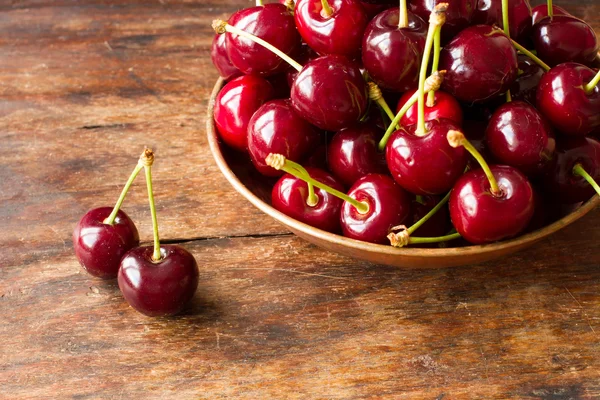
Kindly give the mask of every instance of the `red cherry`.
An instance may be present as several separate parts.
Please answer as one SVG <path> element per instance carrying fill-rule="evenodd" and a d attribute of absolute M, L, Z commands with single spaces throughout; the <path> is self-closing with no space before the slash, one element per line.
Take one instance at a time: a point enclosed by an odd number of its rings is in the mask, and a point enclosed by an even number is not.
<path fill-rule="evenodd" d="M 501 30 L 485 25 L 478 25 L 467 28 L 457 35 L 441 52 L 440 65 L 440 70 L 446 70 L 447 72 L 442 88 L 458 99 L 467 102 L 479 102 L 491 99 L 506 92 L 517 78 L 518 72 L 517 54 L 510 39 Z"/>
<path fill-rule="evenodd" d="M 461 31 L 471 25 L 473 14 L 476 8 L 477 0 L 448 0 L 443 2 L 450 4 L 446 13 L 446 21 L 442 28 L 442 44 L 447 43 Z M 435 5 L 442 1 L 422 0 L 411 0 L 409 4 L 410 11 L 417 15 L 425 21 L 428 21 L 431 13 L 434 9 Z"/>
<path fill-rule="evenodd" d="M 279 176 L 283 173 L 270 167 L 264 162 L 269 153 L 279 153 L 293 161 L 301 161 L 307 156 L 309 151 L 314 148 L 319 141 L 319 132 L 296 113 L 289 100 L 272 100 L 261 106 L 254 114 L 248 125 L 248 151 L 254 165 L 261 174 L 268 176 Z"/>
<path fill-rule="evenodd" d="M 252 7 L 238 11 L 230 17 L 229 24 L 248 33 L 252 34 L 266 41 L 285 53 L 293 56 L 299 49 L 302 41 L 296 29 L 293 16 L 283 4 L 272 3 L 262 6 Z M 287 65 L 283 59 L 260 45 L 246 38 L 230 33 L 226 33 L 227 51 L 232 64 L 245 74 L 268 76 L 286 71 Z"/>
<path fill-rule="evenodd" d="M 223 79 L 229 80 L 243 74 L 232 64 L 227 53 L 226 42 L 226 36 L 224 35 L 216 34 L 211 45 L 211 59 L 215 67 Z"/>
<path fill-rule="evenodd" d="M 160 249 L 161 257 L 159 261 L 152 260 L 153 246 L 138 247 L 131 250 L 123 257 L 118 275 L 118 285 L 126 301 L 139 312 L 148 316 L 169 316 L 179 313 L 194 295 L 198 285 L 199 273 L 197 264 L 192 254 L 180 246 L 172 245 L 162 245 Z"/>
<path fill-rule="evenodd" d="M 298 31 L 305 42 L 319 54 L 333 54 L 342 55 L 352 59 L 357 58 L 360 54 L 361 41 L 366 27 L 369 21 L 365 11 L 358 0 L 327 0 L 328 9 L 323 7 L 322 0 L 299 0 L 296 4 L 294 16 Z"/>
<path fill-rule="evenodd" d="M 543 68 L 537 64 L 529 57 L 520 53 L 518 56 L 518 64 L 520 73 L 510 89 L 513 100 L 520 100 L 525 101 L 534 106 L 536 105 L 536 95 L 538 86 L 541 79 L 545 72 Z"/>
<path fill-rule="evenodd" d="M 548 4 L 542 4 L 537 6 L 533 7 L 532 12 L 532 21 L 534 25 L 538 23 L 542 19 L 548 16 Z M 572 15 L 564 9 L 558 6 L 552 5 L 553 15 Z"/>
<path fill-rule="evenodd" d="M 315 193 L 318 199 L 317 203 L 311 206 L 307 204 L 308 198 L 308 186 L 306 182 L 289 174 L 285 174 L 277 181 L 272 190 L 271 198 L 273 207 L 279 211 L 297 220 L 317 228 L 330 232 L 336 232 L 340 231 L 340 211 L 343 201 L 337 197 L 319 188 L 315 188 Z M 343 185 L 336 180 L 332 175 L 322 170 L 306 166 L 306 170 L 312 178 L 339 191 L 344 191 Z"/>
<path fill-rule="evenodd" d="M 508 14 L 510 29 L 510 36 L 518 42 L 525 44 L 529 42 L 532 26 L 532 10 L 528 0 L 508 0 L 509 10 Z M 479 24 L 503 26 L 502 0 L 478 0 L 476 9 L 473 15 L 473 24 Z"/>
<path fill-rule="evenodd" d="M 396 4 L 395 0 L 393 3 L 385 2 L 382 4 L 365 1 L 363 0 L 361 4 L 366 13 L 369 20 L 370 20 L 380 13 Z"/>
<path fill-rule="evenodd" d="M 410 214 L 410 196 L 388 176 L 379 174 L 370 174 L 360 178 L 350 189 L 347 195 L 368 205 L 367 213 L 361 213 L 357 208 L 346 202 L 342 205 L 341 218 L 341 225 L 344 236 L 362 241 L 381 244 L 389 243 L 387 236 L 393 227 L 404 224 Z"/>
<path fill-rule="evenodd" d="M 461 106 L 454 97 L 442 91 L 437 91 L 435 94 L 435 104 L 431 107 L 425 104 L 425 121 L 444 118 L 453 121 L 456 125 L 461 126 L 463 121 L 463 114 Z M 405 126 L 417 124 L 418 118 L 418 103 L 415 103 L 404 115 L 401 119 L 401 124 Z M 416 88 L 405 93 L 400 99 L 398 103 L 396 112 L 399 112 L 400 110 L 417 91 Z"/>
<path fill-rule="evenodd" d="M 108 206 L 89 210 L 78 222 L 73 233 L 73 243 L 76 256 L 83 268 L 92 275 L 104 279 L 111 279 L 116 277 L 121 259 L 126 252 L 139 245 L 139 235 L 134 223 L 123 210 L 119 210 L 113 224 L 104 223 L 105 219 L 110 215 L 113 209 Z"/>

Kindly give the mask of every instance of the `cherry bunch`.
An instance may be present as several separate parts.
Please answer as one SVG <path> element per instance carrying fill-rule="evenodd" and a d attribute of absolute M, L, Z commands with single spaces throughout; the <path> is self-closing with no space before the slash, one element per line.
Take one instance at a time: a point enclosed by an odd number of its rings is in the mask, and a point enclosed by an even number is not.
<path fill-rule="evenodd" d="M 227 21 L 214 20 L 215 35 L 211 53 L 213 63 L 227 82 L 216 98 L 213 121 L 224 144 L 248 156 L 256 169 L 266 177 L 279 177 L 272 188 L 272 205 L 280 211 L 314 227 L 364 241 L 399 246 L 414 245 L 483 244 L 510 238 L 542 227 L 600 191 L 600 144 L 594 137 L 600 134 L 600 78 L 597 36 L 588 24 L 551 3 L 532 8 L 527 0 L 400 0 L 399 7 L 386 0 L 299 0 L 265 4 L 258 0 L 255 6 L 235 12 Z M 397 103 L 395 114 L 388 104 Z"/>
<path fill-rule="evenodd" d="M 73 233 L 73 241 L 75 253 L 81 265 L 89 274 L 104 279 L 118 278 L 118 285 L 125 299 L 134 309 L 148 316 L 169 316 L 180 312 L 193 296 L 198 286 L 199 272 L 194 256 L 181 246 L 160 244 L 157 217 L 152 186 L 151 167 L 154 161 L 153 150 L 145 149 L 127 182 L 114 208 L 102 207 L 90 210 L 78 221 Z M 143 168 L 145 172 L 153 228 L 154 246 L 140 246 L 138 231 L 134 223 L 125 212 L 120 209 L 131 185 Z"/>

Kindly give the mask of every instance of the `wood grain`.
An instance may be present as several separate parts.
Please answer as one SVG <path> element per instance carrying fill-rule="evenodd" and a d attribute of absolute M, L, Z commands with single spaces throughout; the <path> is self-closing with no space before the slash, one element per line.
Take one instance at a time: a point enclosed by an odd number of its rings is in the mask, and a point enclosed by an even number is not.
<path fill-rule="evenodd" d="M 599 211 L 532 249 L 503 261 L 463 268 L 432 271 L 406 271 L 359 262 L 318 249 L 295 237 L 253 208 L 227 186 L 210 157 L 204 131 L 204 109 L 217 75 L 209 63 L 210 21 L 248 5 L 249 1 L 134 1 L 10 0 L 0 2 L 0 250 L 0 398 L 12 399 L 167 399 L 271 398 L 358 399 L 366 398 L 429 399 L 600 399 L 600 292 Z M 72 253 L 71 230 L 78 218 L 90 207 L 112 205 L 144 145 L 153 146 L 158 154 L 154 175 L 162 238 L 184 244 L 199 260 L 202 282 L 192 306 L 179 318 L 154 320 L 139 315 L 124 303 L 114 282 L 99 282 L 81 271 Z M 151 225 L 141 179 L 125 202 L 125 209 L 138 224 L 143 241 L 151 240 Z M 600 5 L 595 1 L 559 2 L 600 29 Z"/>

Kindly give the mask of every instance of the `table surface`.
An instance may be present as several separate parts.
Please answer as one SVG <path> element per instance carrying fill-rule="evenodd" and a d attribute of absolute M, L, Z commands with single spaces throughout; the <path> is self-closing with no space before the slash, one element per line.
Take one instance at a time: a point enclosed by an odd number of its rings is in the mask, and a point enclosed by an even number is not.
<path fill-rule="evenodd" d="M 247 1 L 188 0 L 4 0 L 0 2 L 0 384 L 0 398 L 152 399 L 285 398 L 357 399 L 362 398 L 447 399 L 469 398 L 600 399 L 600 210 L 527 251 L 495 262 L 453 269 L 411 271 L 365 263 L 323 251 L 294 236 L 251 206 L 229 186 L 210 157 L 204 125 L 208 97 L 217 75 L 210 62 L 211 20 L 251 4 Z M 145 144 L 157 152 L 154 174 L 161 237 L 189 249 L 199 261 L 201 283 L 191 306 L 177 319 L 150 319 L 135 312 L 124 301 L 115 282 L 98 281 L 81 270 L 72 252 L 71 235 L 75 222 L 91 207 L 112 206 Z M 143 179 L 137 180 L 123 207 L 138 225 L 143 243 L 153 238 Z M 600 30 L 600 3 L 591 1 L 558 1 Z"/>

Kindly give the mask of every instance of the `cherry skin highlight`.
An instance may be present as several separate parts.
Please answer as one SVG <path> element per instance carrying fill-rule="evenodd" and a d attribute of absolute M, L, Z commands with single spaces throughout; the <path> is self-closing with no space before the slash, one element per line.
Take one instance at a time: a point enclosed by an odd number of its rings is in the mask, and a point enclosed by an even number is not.
<path fill-rule="evenodd" d="M 369 211 L 362 215 L 355 207 L 346 202 L 342 205 L 341 216 L 341 223 L 343 235 L 350 238 L 367 242 L 379 244 L 389 243 L 387 236 L 393 227 L 404 224 L 410 215 L 410 196 L 387 175 L 375 174 L 370 174 L 358 179 L 348 192 L 349 196 L 361 202 L 369 204 Z"/>
<path fill-rule="evenodd" d="M 213 115 L 216 127 L 220 137 L 226 144 L 235 149 L 241 151 L 247 151 L 247 130 L 249 121 L 258 108 L 267 101 L 274 97 L 275 92 L 272 86 L 269 82 L 262 78 L 250 75 L 246 75 L 237 78 L 227 83 L 221 90 L 217 96 L 215 103 Z"/>
<path fill-rule="evenodd" d="M 459 103 L 454 97 L 447 93 L 442 91 L 437 91 L 435 94 L 435 104 L 431 107 L 425 104 L 425 121 L 428 121 L 436 119 L 446 119 L 450 120 L 460 127 L 463 121 L 463 114 L 462 109 Z M 408 110 L 400 120 L 401 125 L 407 126 L 417 124 L 418 120 L 418 102 L 408 109 Z M 405 93 L 400 99 L 397 106 L 396 112 L 399 112 L 400 110 L 417 91 L 416 88 Z"/>
<path fill-rule="evenodd" d="M 230 80 L 243 74 L 232 64 L 227 53 L 226 42 L 226 35 L 216 34 L 211 45 L 211 59 L 213 64 L 223 79 Z"/>
<path fill-rule="evenodd" d="M 108 206 L 89 210 L 78 222 L 73 233 L 73 243 L 76 256 L 83 268 L 91 275 L 104 279 L 112 279 L 116 277 L 121 259 L 126 252 L 139 245 L 139 235 L 134 223 L 123 210 L 119 210 L 113 224 L 109 225 L 103 222 L 111 213 L 113 209 Z"/>
<path fill-rule="evenodd" d="M 161 261 L 152 260 L 153 246 L 137 247 L 129 251 L 122 259 L 118 275 L 118 285 L 126 301 L 139 312 L 148 316 L 170 316 L 179 313 L 192 298 L 198 286 L 199 274 L 197 263 L 192 255 L 182 247 L 174 245 L 161 245 Z"/>
<path fill-rule="evenodd" d="M 310 207 L 307 203 L 308 195 L 308 186 L 306 182 L 289 174 L 285 174 L 277 181 L 272 190 L 271 198 L 273 207 L 279 211 L 297 220 L 322 230 L 335 233 L 340 232 L 340 210 L 344 201 L 319 188 L 315 187 L 315 193 L 318 197 L 318 201 L 316 205 Z M 327 172 L 316 168 L 306 167 L 307 171 L 312 178 L 339 191 L 344 192 L 345 190 L 342 184 L 333 176 Z"/>

